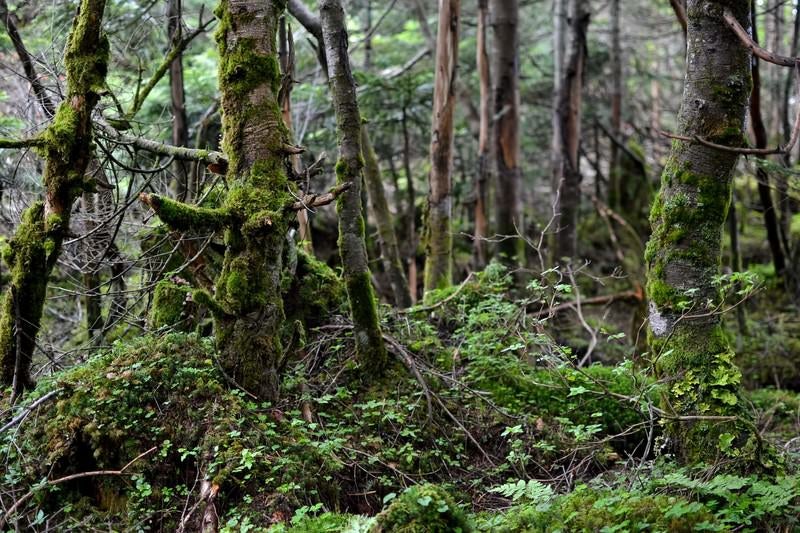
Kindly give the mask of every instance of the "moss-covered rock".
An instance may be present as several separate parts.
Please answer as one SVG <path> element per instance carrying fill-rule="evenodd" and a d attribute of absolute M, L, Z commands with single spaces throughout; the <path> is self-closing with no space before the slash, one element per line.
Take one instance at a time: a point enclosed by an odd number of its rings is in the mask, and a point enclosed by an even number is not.
<path fill-rule="evenodd" d="M 381 513 L 377 517 L 375 525 L 371 528 L 370 533 L 467 533 L 474 531 L 474 527 L 468 519 L 466 514 L 447 492 L 439 486 L 429 484 L 411 487 L 398 497 Z"/>
<path fill-rule="evenodd" d="M 197 315 L 198 309 L 191 297 L 192 289 L 189 283 L 181 277 L 174 275 L 159 281 L 156 285 L 154 292 L 152 306 L 147 320 L 151 329 L 170 328 L 180 331 L 192 331 L 197 324 Z"/>

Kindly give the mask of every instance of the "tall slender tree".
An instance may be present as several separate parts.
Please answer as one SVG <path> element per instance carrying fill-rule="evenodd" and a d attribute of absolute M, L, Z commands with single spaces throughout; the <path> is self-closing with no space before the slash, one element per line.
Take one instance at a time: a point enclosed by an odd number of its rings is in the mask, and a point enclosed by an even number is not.
<path fill-rule="evenodd" d="M 484 267 L 487 262 L 487 253 L 485 239 L 488 235 L 488 217 L 487 212 L 488 188 L 491 171 L 491 142 L 490 137 L 492 125 L 492 100 L 490 63 L 487 40 L 489 17 L 489 0 L 478 0 L 477 27 L 476 64 L 478 69 L 480 98 L 480 120 L 478 146 L 478 161 L 476 172 L 474 191 L 475 196 L 474 213 L 474 259 L 475 267 L 479 269 Z"/>
<path fill-rule="evenodd" d="M 564 62 L 555 111 L 558 124 L 557 131 L 560 136 L 556 139 L 557 145 L 553 147 L 560 152 L 554 174 L 554 224 L 555 230 L 553 251 L 554 261 L 574 258 L 577 253 L 577 232 L 581 177 L 580 168 L 581 117 L 583 80 L 587 53 L 587 31 L 590 17 L 587 0 L 569 0 L 568 52 Z"/>
<path fill-rule="evenodd" d="M 361 140 L 362 124 L 356 97 L 356 86 L 352 75 L 348 50 L 348 35 L 346 30 L 344 12 L 340 0 L 321 0 L 320 5 L 320 18 L 328 67 L 329 83 L 336 114 L 340 156 L 336 166 L 337 179 L 341 183 L 350 183 L 350 188 L 338 201 L 339 227 L 339 245 L 343 266 L 343 270 L 355 331 L 356 348 L 363 367 L 369 375 L 378 375 L 384 370 L 388 358 L 378 319 L 375 298 L 368 266 L 362 212 L 361 190 L 363 163 Z"/>
<path fill-rule="evenodd" d="M 435 289 L 449 286 L 452 282 L 452 235 L 451 230 L 454 121 L 459 38 L 460 0 L 439 0 L 439 22 L 436 45 L 436 61 L 430 153 L 431 165 L 424 233 L 426 256 L 424 279 L 424 290 L 426 294 Z"/>
<path fill-rule="evenodd" d="M 721 324 L 718 289 L 713 280 L 719 274 L 722 232 L 731 197 L 732 175 L 738 156 L 735 152 L 713 148 L 697 142 L 675 140 L 662 175 L 661 188 L 651 212 L 652 235 L 644 255 L 648 267 L 649 337 L 651 352 L 658 373 L 668 380 L 664 401 L 669 420 L 668 431 L 679 459 L 685 462 L 712 462 L 723 456 L 750 466 L 762 458 L 761 441 L 739 394 L 741 375 L 733 361 L 733 354 Z M 744 126 L 751 88 L 751 54 L 734 33 L 724 28 L 723 11 L 729 8 L 742 26 L 750 27 L 750 2 L 746 0 L 727 1 L 690 0 L 688 6 L 688 61 L 682 103 L 678 118 L 680 134 L 688 138 L 700 137 L 714 143 L 737 147 L 744 144 Z"/>
<path fill-rule="evenodd" d="M 177 146 L 188 146 L 189 138 L 189 129 L 185 105 L 185 96 L 183 66 L 183 53 L 179 52 L 169 65 L 169 75 L 172 115 L 172 145 Z M 167 27 L 170 44 L 173 49 L 178 48 L 183 38 L 182 17 L 182 0 L 169 0 L 167 8 Z M 171 185 L 172 192 L 176 198 L 192 200 L 186 196 L 190 188 L 188 182 L 189 168 L 188 161 L 176 160 L 173 164 L 173 181 Z"/>
<path fill-rule="evenodd" d="M 519 260 L 521 239 L 510 237 L 524 231 L 521 221 L 521 195 L 519 162 L 520 158 L 519 123 L 519 69 L 518 65 L 519 43 L 519 9 L 518 0 L 494 0 L 492 4 L 492 20 L 494 43 L 494 114 L 496 121 L 493 131 L 497 170 L 497 188 L 495 202 L 496 231 L 501 237 L 498 244 L 498 254 L 505 263 L 512 264 Z"/>

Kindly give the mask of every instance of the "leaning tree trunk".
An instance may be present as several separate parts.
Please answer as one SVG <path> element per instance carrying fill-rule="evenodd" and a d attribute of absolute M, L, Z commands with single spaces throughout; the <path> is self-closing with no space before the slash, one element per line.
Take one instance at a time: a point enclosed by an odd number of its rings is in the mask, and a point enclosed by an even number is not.
<path fill-rule="evenodd" d="M 521 196 L 519 160 L 520 147 L 519 136 L 519 92 L 518 88 L 519 16 L 518 0 L 495 0 L 492 5 L 492 21 L 494 41 L 494 70 L 495 74 L 494 97 L 494 113 L 497 118 L 493 130 L 497 170 L 497 185 L 495 203 L 496 231 L 501 237 L 498 244 L 497 252 L 501 260 L 508 264 L 513 264 L 519 259 L 521 247 L 525 240 L 511 237 L 524 232 L 521 222 Z"/>
<path fill-rule="evenodd" d="M 298 190 L 297 184 L 291 180 L 291 152 L 288 133 L 283 121 L 278 99 L 281 77 L 278 61 L 277 38 L 278 21 L 283 9 L 283 0 L 221 1 L 215 12 L 220 21 L 216 35 L 220 58 L 219 81 L 222 114 L 223 148 L 228 161 L 227 176 L 229 191 L 220 208 L 213 209 L 191 206 L 153 195 L 143 195 L 142 200 L 154 209 L 162 221 L 176 230 L 225 230 L 225 254 L 222 271 L 216 281 L 214 298 L 200 289 L 192 295 L 198 303 L 208 306 L 214 316 L 214 332 L 223 368 L 231 379 L 248 391 L 268 400 L 276 400 L 279 390 L 279 369 L 283 355 L 282 330 L 284 314 L 280 285 L 283 249 L 290 220 L 290 207 Z"/>
<path fill-rule="evenodd" d="M 348 40 L 343 9 L 340 0 L 321 0 L 320 5 L 320 17 L 327 61 L 331 92 L 336 113 L 340 156 L 336 166 L 337 178 L 340 184 L 350 182 L 350 188 L 338 201 L 339 227 L 339 244 L 344 276 L 355 330 L 356 350 L 366 375 L 376 376 L 383 372 L 388 358 L 378 320 L 376 303 L 368 266 L 362 212 L 361 191 L 363 163 L 361 141 L 362 125 L 356 97 L 356 86 L 352 75 L 347 48 Z"/>
<path fill-rule="evenodd" d="M 378 232 L 383 263 L 391 284 L 395 305 L 402 309 L 412 306 L 408 283 L 406 278 L 391 214 L 383 185 L 379 164 L 368 133 L 366 124 L 362 125 L 361 138 L 364 167 L 365 182 L 371 203 Z"/>
<path fill-rule="evenodd" d="M 580 183 L 579 152 L 581 136 L 581 115 L 583 76 L 585 68 L 587 49 L 586 37 L 589 20 L 587 0 L 570 0 L 569 19 L 569 43 L 568 52 L 562 72 L 562 77 L 556 110 L 558 125 L 557 130 L 560 136 L 556 147 L 560 152 L 554 178 L 555 193 L 554 212 L 554 262 L 573 259 L 577 253 L 577 236 L 578 214 L 580 203 Z"/>
<path fill-rule="evenodd" d="M 751 466 L 763 456 L 760 440 L 739 394 L 741 376 L 733 361 L 733 353 L 723 330 L 719 311 L 720 295 L 714 281 L 720 270 L 722 232 L 731 199 L 732 175 L 738 156 L 735 152 L 712 148 L 702 144 L 675 140 L 662 176 L 661 189 L 651 211 L 652 235 L 645 254 L 648 271 L 650 346 L 657 373 L 669 381 L 664 400 L 669 435 L 678 457 L 683 463 L 706 462 L 727 459 Z M 690 138 L 698 136 L 718 144 L 741 147 L 744 143 L 744 124 L 751 88 L 750 54 L 733 32 L 726 30 L 722 17 L 724 8 L 730 8 L 743 27 L 750 27 L 749 1 L 690 0 L 688 11 L 688 61 L 682 104 L 678 119 L 680 134 Z"/>
<path fill-rule="evenodd" d="M 429 192 L 427 201 L 424 234 L 426 257 L 424 276 L 424 293 L 428 294 L 432 290 L 447 287 L 452 283 L 452 235 L 451 231 L 452 197 L 451 187 L 453 164 L 454 116 L 456 97 L 456 80 L 458 59 L 460 0 L 439 0 L 439 21 L 436 48 L 436 61 L 430 153 L 431 167 L 429 178 Z"/>
<path fill-rule="evenodd" d="M 93 188 L 92 180 L 84 176 L 91 155 L 92 124 L 91 114 L 104 88 L 109 50 L 108 42 L 101 29 L 105 0 L 83 0 L 68 39 L 65 60 L 67 76 L 67 96 L 58 108 L 52 124 L 40 136 L 46 158 L 43 178 L 45 190 L 44 202 L 36 202 L 24 212 L 15 234 L 3 251 L 3 256 L 11 272 L 11 280 L 0 307 L 0 367 L 3 384 L 12 385 L 15 397 L 33 384 L 29 373 L 42 314 L 48 280 L 60 253 L 64 238 L 68 234 L 72 205 L 82 192 Z"/>

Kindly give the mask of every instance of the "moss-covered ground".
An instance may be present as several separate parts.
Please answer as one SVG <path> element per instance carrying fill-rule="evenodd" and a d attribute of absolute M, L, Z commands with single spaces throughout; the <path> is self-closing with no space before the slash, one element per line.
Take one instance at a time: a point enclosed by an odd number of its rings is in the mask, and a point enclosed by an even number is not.
<path fill-rule="evenodd" d="M 663 442 L 658 408 L 661 384 L 644 373 L 642 360 L 626 359 L 615 365 L 576 365 L 579 353 L 552 338 L 546 317 L 537 311 L 542 300 L 571 297 L 567 288 L 542 278 L 511 298 L 506 271 L 493 265 L 464 284 L 436 294 L 428 305 L 400 314 L 384 310 L 382 320 L 392 358 L 383 380 L 363 380 L 346 312 L 335 304 L 343 294 L 329 270 L 300 256 L 297 267 L 310 284 L 284 288 L 289 315 L 308 328 L 286 363 L 280 399 L 272 405 L 255 400 L 222 373 L 213 339 L 190 333 L 160 331 L 97 353 L 84 363 L 40 381 L 38 388 L 10 412 L 4 395 L 1 412 L 28 415 L 0 433 L 2 449 L 0 504 L 4 514 L 17 502 L 22 502 L 10 515 L 0 514 L 4 530 L 198 531 L 212 504 L 222 531 L 364 532 L 535 531 L 792 531 L 799 527 L 800 485 L 797 474 L 800 395 L 781 389 L 757 389 L 746 396 L 762 434 L 781 449 L 782 471 L 770 478 L 727 473 L 724 463 L 678 469 Z M 309 309 L 287 304 L 317 296 Z"/>

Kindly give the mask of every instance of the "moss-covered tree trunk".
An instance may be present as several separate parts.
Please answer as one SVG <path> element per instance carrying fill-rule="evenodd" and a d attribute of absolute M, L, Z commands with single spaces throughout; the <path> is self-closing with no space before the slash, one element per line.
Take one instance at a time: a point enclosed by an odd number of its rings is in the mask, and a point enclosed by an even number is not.
<path fill-rule="evenodd" d="M 392 287 L 395 305 L 401 308 L 406 308 L 412 305 L 407 279 L 406 278 L 391 214 L 385 192 L 378 160 L 372 146 L 366 125 L 362 125 L 361 137 L 365 180 L 379 236 L 382 259 Z"/>
<path fill-rule="evenodd" d="M 722 232 L 731 196 L 732 173 L 738 157 L 734 152 L 715 149 L 696 142 L 673 141 L 671 153 L 662 175 L 661 189 L 651 211 L 652 235 L 645 254 L 648 270 L 650 346 L 658 374 L 668 380 L 664 409 L 675 416 L 668 421 L 668 431 L 678 457 L 684 462 L 738 459 L 748 464 L 761 457 L 761 443 L 739 395 L 740 373 L 733 361 L 733 353 L 723 331 L 718 306 L 720 296 L 714 281 L 720 270 Z M 723 8 L 730 8 L 743 27 L 750 27 L 749 0 L 690 0 L 688 6 L 688 59 L 682 106 L 678 116 L 680 134 L 689 137 L 699 136 L 718 144 L 741 146 L 744 142 L 744 124 L 751 88 L 750 52 L 722 22 Z"/>
<path fill-rule="evenodd" d="M 361 141 L 362 125 L 356 97 L 356 88 L 350 65 L 348 51 L 348 40 L 343 9 L 340 0 L 321 0 L 320 5 L 320 17 L 329 77 L 330 88 L 336 114 L 340 153 L 336 168 L 337 178 L 340 184 L 347 182 L 351 184 L 349 190 L 339 198 L 337 205 L 339 220 L 339 247 L 343 265 L 343 271 L 355 330 L 354 334 L 358 356 L 366 373 L 373 376 L 381 373 L 386 365 L 387 355 L 378 319 L 375 298 L 370 275 L 364 238 L 365 232 L 362 212 L 361 189 L 363 163 Z"/>
<path fill-rule="evenodd" d="M 277 45 L 277 29 L 284 2 L 280 0 L 222 0 L 215 12 L 220 21 L 216 35 L 220 59 L 219 76 L 223 129 L 223 149 L 228 160 L 227 181 L 230 189 L 220 208 L 210 209 L 190 206 L 152 195 L 143 197 L 165 223 L 177 230 L 225 229 L 225 251 L 222 273 L 216 281 L 214 298 L 200 290 L 194 293 L 195 300 L 209 307 L 215 315 L 215 336 L 223 368 L 230 377 L 245 389 L 266 399 L 276 399 L 279 391 L 278 367 L 283 356 L 281 335 L 284 313 L 280 287 L 283 251 L 296 185 L 288 178 L 291 167 L 288 132 L 283 122 L 278 96 L 281 81 Z"/>
<path fill-rule="evenodd" d="M 494 40 L 494 71 L 495 75 L 494 96 L 494 114 L 497 118 L 494 127 L 494 143 L 497 173 L 497 186 L 495 202 L 496 233 L 502 236 L 512 236 L 525 233 L 521 221 L 521 178 L 519 164 L 520 155 L 519 124 L 520 119 L 518 79 L 519 75 L 518 61 L 519 45 L 519 8 L 517 0 L 495 0 L 492 4 L 492 21 Z M 506 237 L 498 242 L 497 252 L 503 262 L 513 264 L 519 262 L 524 239 L 510 238 Z"/>
<path fill-rule="evenodd" d="M 452 235 L 451 231 L 452 197 L 451 187 L 453 162 L 454 114 L 456 99 L 456 86 L 459 34 L 460 0 L 439 0 L 439 21 L 435 54 L 435 75 L 430 153 L 431 165 L 424 231 L 426 254 L 424 274 L 424 294 L 436 289 L 447 287 L 452 283 Z"/>
<path fill-rule="evenodd" d="M 13 385 L 15 396 L 32 385 L 30 368 L 42 314 L 48 279 L 61 251 L 63 240 L 69 229 L 70 214 L 74 202 L 82 192 L 94 188 L 91 180 L 84 175 L 92 153 L 91 147 L 92 129 L 91 114 L 104 87 L 109 51 L 108 41 L 100 28 L 106 0 L 82 0 L 68 39 L 65 57 L 67 80 L 67 96 L 59 106 L 52 123 L 41 135 L 44 145 L 42 151 L 46 158 L 43 180 L 45 189 L 44 202 L 36 202 L 25 211 L 14 236 L 3 249 L 3 257 L 11 273 L 11 279 L 0 308 L 0 367 L 3 385 Z"/>

